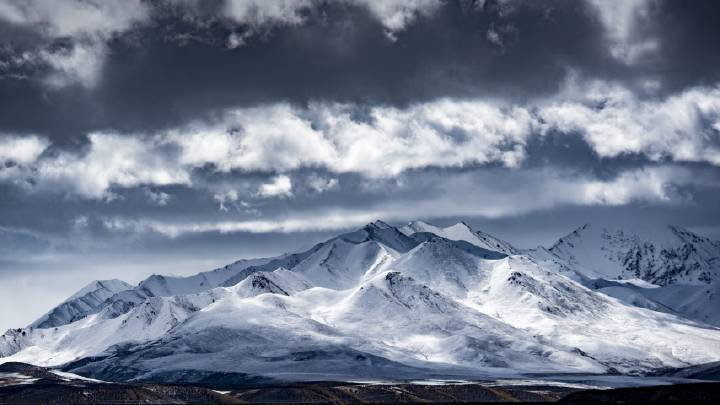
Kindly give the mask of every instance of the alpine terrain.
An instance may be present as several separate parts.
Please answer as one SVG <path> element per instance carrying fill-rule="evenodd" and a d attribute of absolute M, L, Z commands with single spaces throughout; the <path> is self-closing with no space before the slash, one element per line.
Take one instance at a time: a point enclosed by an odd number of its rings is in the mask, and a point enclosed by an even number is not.
<path fill-rule="evenodd" d="M 677 227 L 650 229 L 618 229 L 592 224 L 581 226 L 548 249 L 523 250 L 462 223 L 443 228 L 416 221 L 399 228 L 378 221 L 318 244 L 306 251 L 269 258 L 239 261 L 222 268 L 188 277 L 152 276 L 134 286 L 118 280 L 95 281 L 25 328 L 8 330 L 0 339 L 0 362 L 23 362 L 108 381 L 202 382 L 212 378 L 228 381 L 281 381 L 514 377 L 535 373 L 644 374 L 666 369 L 678 369 L 720 360 L 720 243 Z"/>

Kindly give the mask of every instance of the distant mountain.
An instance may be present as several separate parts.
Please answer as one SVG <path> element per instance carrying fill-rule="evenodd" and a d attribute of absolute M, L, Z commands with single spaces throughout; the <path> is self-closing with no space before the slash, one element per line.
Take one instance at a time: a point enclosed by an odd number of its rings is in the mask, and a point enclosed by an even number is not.
<path fill-rule="evenodd" d="M 661 226 L 634 228 L 614 227 L 586 224 L 559 240 L 549 251 L 554 258 L 566 264 L 567 268 L 587 278 L 585 285 L 637 306 L 679 314 L 693 320 L 720 326 L 720 243 L 675 226 Z"/>
<path fill-rule="evenodd" d="M 409 378 L 513 376 L 533 372 L 641 373 L 659 369 L 678 368 L 720 360 L 720 330 L 686 319 L 678 306 L 683 298 L 699 311 L 717 316 L 717 307 L 701 307 L 717 298 L 697 292 L 718 285 L 712 249 L 718 244 L 674 227 L 669 235 L 652 236 L 584 227 L 559 241 L 553 248 L 524 251 L 462 223 L 445 228 L 415 221 L 399 229 L 378 220 L 352 232 L 341 234 L 302 252 L 241 262 L 190 277 L 152 276 L 134 287 L 118 282 L 98 282 L 81 290 L 27 328 L 10 330 L 0 337 L 0 360 L 59 366 L 78 374 L 111 381 L 195 381 L 213 373 L 280 380 L 350 380 L 362 378 Z M 641 251 L 641 257 L 630 265 L 622 258 L 635 255 Z M 679 294 L 671 300 L 664 293 Z"/>
<path fill-rule="evenodd" d="M 720 279 L 720 242 L 711 240 L 676 226 L 663 226 L 634 229 L 602 226 L 586 224 L 559 240 L 549 251 L 566 260 L 572 265 L 589 276 L 611 279 L 639 279 L 660 286 L 675 284 L 684 284 L 705 285 L 717 283 Z"/>

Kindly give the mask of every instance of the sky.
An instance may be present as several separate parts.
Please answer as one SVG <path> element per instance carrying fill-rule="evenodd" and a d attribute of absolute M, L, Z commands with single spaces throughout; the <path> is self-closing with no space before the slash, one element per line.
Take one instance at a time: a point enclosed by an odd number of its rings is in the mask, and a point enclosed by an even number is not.
<path fill-rule="evenodd" d="M 301 250 L 328 237 L 378 219 L 398 225 L 415 218 L 446 226 L 461 220 L 522 247 L 546 246 L 584 223 L 669 223 L 720 239 L 720 24 L 720 2 L 656 0 L 155 0 L 0 0 L 0 329 L 24 326 L 91 280 L 116 278 L 135 283 L 151 274 L 192 274 L 237 260 Z"/>

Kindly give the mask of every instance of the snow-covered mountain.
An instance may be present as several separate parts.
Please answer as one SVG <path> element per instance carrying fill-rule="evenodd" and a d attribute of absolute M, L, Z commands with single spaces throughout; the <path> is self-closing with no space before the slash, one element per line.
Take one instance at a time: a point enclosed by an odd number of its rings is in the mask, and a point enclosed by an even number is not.
<path fill-rule="evenodd" d="M 31 324 L 31 327 L 38 328 L 47 328 L 66 324 L 82 318 L 88 314 L 98 309 L 107 299 L 120 292 L 134 288 L 131 285 L 120 280 L 115 279 L 111 280 L 97 280 L 92 282 L 78 291 L 52 310 Z"/>
<path fill-rule="evenodd" d="M 566 237 L 551 249 L 523 251 L 499 239 L 472 229 L 463 222 L 445 229 L 417 221 L 400 228 L 378 221 L 318 244 L 306 251 L 270 258 L 241 261 L 217 270 L 188 277 L 151 276 L 134 287 L 120 282 L 97 282 L 83 289 L 27 328 L 10 330 L 0 337 L 0 361 L 19 361 L 42 365 L 63 366 L 65 370 L 105 380 L 148 380 L 183 381 L 218 372 L 238 378 L 260 377 L 282 379 L 431 378 L 441 376 L 511 376 L 529 372 L 639 373 L 662 367 L 683 367 L 720 360 L 720 329 L 688 320 L 656 295 L 671 288 L 699 311 L 698 303 L 716 300 L 698 293 L 698 289 L 715 286 L 717 271 L 712 242 L 673 227 L 671 232 L 694 247 L 676 248 L 666 239 L 653 248 L 626 232 L 614 239 L 585 237 L 588 226 Z M 628 269 L 621 259 L 622 250 L 658 253 L 656 249 L 692 252 L 672 263 L 708 263 L 707 267 L 682 270 L 641 257 L 642 266 Z M 604 256 L 613 267 L 597 265 Z M 674 280 L 657 287 L 658 280 Z M 662 252 L 656 257 L 677 257 Z"/>
<path fill-rule="evenodd" d="M 694 320 L 720 326 L 720 242 L 711 240 L 676 226 L 651 226 L 627 228 L 586 224 L 559 240 L 549 251 L 552 256 L 580 275 L 586 278 L 585 285 L 632 304 L 662 311 L 677 313 Z"/>
<path fill-rule="evenodd" d="M 549 251 L 565 259 L 572 265 L 590 276 L 609 279 L 639 279 L 660 286 L 675 284 L 687 284 L 704 285 L 716 283 L 720 278 L 720 242 L 711 240 L 675 226 L 642 227 L 631 229 L 585 224 L 558 241 Z"/>

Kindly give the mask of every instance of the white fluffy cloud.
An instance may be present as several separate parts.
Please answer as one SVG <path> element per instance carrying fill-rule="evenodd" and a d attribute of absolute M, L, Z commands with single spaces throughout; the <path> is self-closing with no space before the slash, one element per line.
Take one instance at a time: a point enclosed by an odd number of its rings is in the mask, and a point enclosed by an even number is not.
<path fill-rule="evenodd" d="M 300 116 L 299 111 L 285 104 L 237 110 L 228 113 L 221 121 L 212 125 L 195 124 L 169 132 L 166 136 L 170 141 L 180 145 L 182 152 L 181 163 L 195 167 L 211 165 L 221 171 L 240 170 L 283 171 L 295 169 L 304 166 L 321 165 L 333 160 L 335 151 L 329 140 L 324 137 L 322 133 L 313 129 L 309 121 Z"/>
<path fill-rule="evenodd" d="M 258 190 L 257 195 L 264 198 L 277 197 L 287 197 L 292 195 L 292 182 L 290 178 L 286 175 L 281 175 L 271 178 L 269 182 L 261 185 Z"/>
<path fill-rule="evenodd" d="M 89 136 L 90 145 L 85 153 L 76 153 L 64 152 L 50 158 L 39 161 L 30 175 L 36 176 L 37 187 L 58 190 L 69 191 L 90 198 L 113 198 L 110 189 L 114 187 L 126 188 L 147 185 L 190 184 L 189 172 L 161 154 L 161 146 L 156 139 L 145 139 L 108 134 L 94 133 Z"/>
<path fill-rule="evenodd" d="M 439 100 L 402 109 L 387 107 L 375 107 L 370 110 L 368 120 L 362 121 L 353 118 L 353 106 L 341 104 L 315 104 L 306 109 L 298 109 L 285 104 L 238 110 L 228 113 L 222 121 L 212 126 L 196 124 L 170 132 L 167 137 L 181 146 L 183 163 L 197 167 L 212 165 L 221 171 L 238 170 L 288 171 L 306 167 L 322 166 L 339 173 L 357 172 L 376 177 L 394 176 L 406 170 L 431 166 L 461 166 L 469 164 L 498 162 L 511 167 L 518 165 L 524 154 L 524 143 L 537 123 L 529 111 L 521 107 L 503 108 L 487 102 Z"/>
<path fill-rule="evenodd" d="M 24 164 L 33 163 L 49 145 L 48 141 L 42 138 L 35 136 L 30 136 L 20 137 L 18 136 L 0 135 L 0 168 L 9 162 L 17 164 Z"/>
<path fill-rule="evenodd" d="M 626 154 L 639 154 L 656 161 L 670 160 L 690 162 L 706 162 L 720 166 L 720 88 L 695 88 L 662 100 L 642 100 L 620 87 L 598 84 L 574 90 L 584 97 L 562 101 L 558 98 L 532 105 L 504 106 L 481 100 L 471 101 L 441 100 L 413 105 L 406 108 L 372 107 L 364 120 L 353 117 L 353 106 L 341 104 L 315 104 L 304 110 L 283 104 L 229 112 L 220 122 L 210 126 L 197 124 L 173 131 L 167 136 L 182 147 L 182 162 L 194 166 L 214 165 L 220 171 L 236 170 L 249 171 L 257 170 L 284 172 L 306 167 L 323 167 L 338 173 L 356 172 L 373 177 L 395 176 L 407 170 L 429 167 L 460 167 L 475 164 L 499 163 L 508 167 L 517 167 L 523 162 L 529 137 L 554 131 L 566 134 L 580 134 L 600 157 L 615 157 Z"/>
<path fill-rule="evenodd" d="M 703 162 L 720 165 L 720 88 L 695 88 L 662 100 L 640 100 L 629 91 L 616 87 L 599 86 L 589 91 L 589 99 L 584 102 L 553 102 L 540 108 L 538 114 L 544 122 L 544 130 L 555 130 L 566 133 L 579 132 L 600 156 L 611 157 L 632 153 L 642 154 L 654 160 L 672 159 L 678 161 Z"/>

